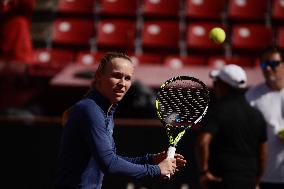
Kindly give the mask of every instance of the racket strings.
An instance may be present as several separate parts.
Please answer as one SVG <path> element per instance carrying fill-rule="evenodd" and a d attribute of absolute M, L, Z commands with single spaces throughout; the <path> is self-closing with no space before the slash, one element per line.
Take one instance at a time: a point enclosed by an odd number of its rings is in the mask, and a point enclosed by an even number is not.
<path fill-rule="evenodd" d="M 197 113 L 198 114 L 202 113 L 204 111 L 204 107 L 208 106 L 207 105 L 207 101 L 204 99 L 207 99 L 207 97 L 205 98 L 203 97 L 204 93 L 203 91 L 202 93 L 200 89 L 196 89 L 196 92 L 194 92 L 188 93 L 188 99 L 190 99 L 189 101 L 185 101 L 187 102 L 194 108 Z"/>
<path fill-rule="evenodd" d="M 179 127 L 186 127 L 191 124 L 202 115 L 204 111 L 208 104 L 209 93 L 206 87 L 195 81 L 189 80 L 176 80 L 172 81 L 163 87 L 159 92 L 157 98 L 159 102 L 159 106 L 163 120 L 168 124 Z"/>

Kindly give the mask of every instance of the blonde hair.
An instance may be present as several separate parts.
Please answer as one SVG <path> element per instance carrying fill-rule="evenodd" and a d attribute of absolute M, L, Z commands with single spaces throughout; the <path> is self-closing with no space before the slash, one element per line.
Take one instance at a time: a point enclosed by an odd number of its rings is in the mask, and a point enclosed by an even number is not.
<path fill-rule="evenodd" d="M 107 65 L 108 64 L 115 58 L 122 58 L 127 60 L 131 62 L 132 64 L 132 62 L 131 58 L 127 55 L 123 53 L 119 52 L 109 52 L 107 53 L 101 58 L 100 63 L 96 71 L 96 73 L 104 73 L 105 71 L 105 69 Z M 95 77 L 94 80 L 93 79 L 91 86 L 91 90 L 94 86 L 96 81 Z"/>

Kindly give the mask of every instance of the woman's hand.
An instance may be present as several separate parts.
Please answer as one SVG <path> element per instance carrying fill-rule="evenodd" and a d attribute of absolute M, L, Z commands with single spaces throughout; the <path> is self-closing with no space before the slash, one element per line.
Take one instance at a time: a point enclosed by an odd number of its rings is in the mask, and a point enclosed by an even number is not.
<path fill-rule="evenodd" d="M 174 157 L 174 158 L 176 162 L 176 166 L 174 171 L 172 172 L 175 173 L 179 171 L 179 168 L 184 167 L 186 165 L 186 161 L 182 155 L 177 153 L 176 153 Z M 167 153 L 164 151 L 156 154 L 154 154 L 153 158 L 154 164 L 158 164 L 163 161 L 163 160 L 167 158 Z"/>
<path fill-rule="evenodd" d="M 174 158 L 166 158 L 157 165 L 160 167 L 161 173 L 161 178 L 168 179 L 167 175 L 171 175 L 170 176 L 174 175 L 176 168 L 176 159 Z"/>

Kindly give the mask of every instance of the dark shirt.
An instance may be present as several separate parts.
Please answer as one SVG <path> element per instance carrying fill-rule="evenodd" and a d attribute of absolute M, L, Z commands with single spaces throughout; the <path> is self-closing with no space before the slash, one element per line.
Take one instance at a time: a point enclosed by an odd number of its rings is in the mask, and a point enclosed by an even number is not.
<path fill-rule="evenodd" d="M 117 104 L 110 104 L 107 99 L 100 94 L 95 89 L 88 96 L 77 103 L 72 108 L 69 117 L 64 128 L 59 156 L 58 169 L 55 180 L 55 186 L 59 188 L 101 189 L 103 176 L 107 173 L 114 174 L 118 174 L 131 177 L 138 179 L 160 177 L 160 168 L 156 165 L 150 165 L 152 163 L 152 155 L 147 155 L 144 157 L 131 158 L 119 156 L 116 153 L 115 143 L 112 137 L 114 125 L 113 117 Z"/>
<path fill-rule="evenodd" d="M 238 94 L 232 94 L 218 101 L 211 107 L 209 107 L 209 111 L 204 120 L 204 127 L 202 127 L 202 132 L 210 132 L 213 136 L 210 155 L 210 161 L 209 165 L 212 172 L 219 176 L 245 180 L 255 178 L 257 171 L 257 163 L 259 144 L 267 140 L 266 127 L 264 119 L 260 112 L 252 107 L 247 103 L 243 94 L 236 93 Z"/>

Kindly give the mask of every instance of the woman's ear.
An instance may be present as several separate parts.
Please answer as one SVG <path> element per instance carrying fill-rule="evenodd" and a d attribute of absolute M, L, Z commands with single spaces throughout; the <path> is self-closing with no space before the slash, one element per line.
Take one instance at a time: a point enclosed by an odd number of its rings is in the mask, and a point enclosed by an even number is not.
<path fill-rule="evenodd" d="M 102 73 L 100 72 L 96 72 L 94 77 L 94 81 L 93 79 L 94 83 L 98 83 L 96 84 L 100 83 L 101 79 L 102 81 Z"/>

